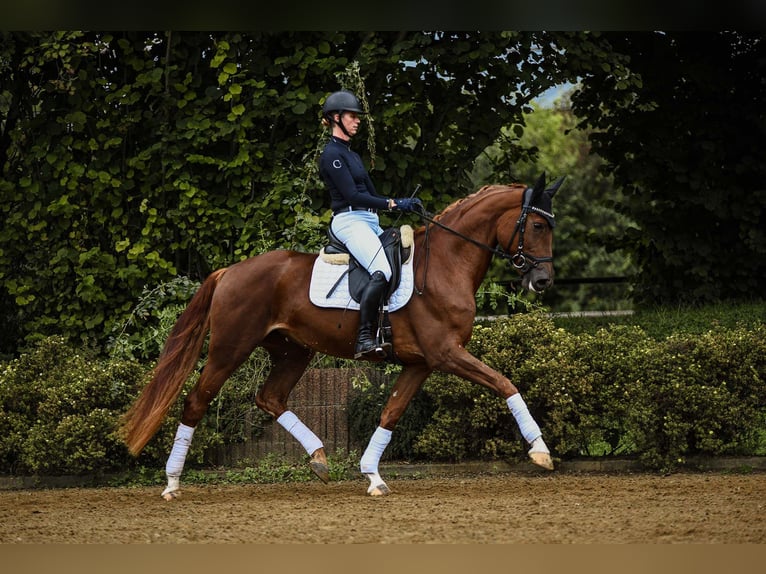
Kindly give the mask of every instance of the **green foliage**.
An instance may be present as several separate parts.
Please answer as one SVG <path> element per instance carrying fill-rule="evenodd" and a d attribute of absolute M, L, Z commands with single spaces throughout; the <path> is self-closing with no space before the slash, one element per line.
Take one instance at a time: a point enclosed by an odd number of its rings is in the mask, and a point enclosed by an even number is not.
<path fill-rule="evenodd" d="M 151 289 L 144 287 L 138 302 L 122 326 L 115 324 L 107 344 L 112 356 L 149 361 L 156 359 L 159 355 L 173 325 L 185 306 L 201 284 L 186 277 L 177 277 Z"/>
<path fill-rule="evenodd" d="M 342 85 L 364 85 L 374 127 L 357 142 L 381 193 L 397 196 L 423 184 L 421 197 L 433 212 L 470 191 L 475 160 L 494 144 L 499 153 L 489 159 L 493 171 L 522 179 L 544 167 L 552 174 L 582 169 L 581 181 L 566 183 L 573 200 L 560 202 L 556 255 L 560 274 L 639 269 L 636 291 L 642 303 L 714 301 L 726 297 L 744 300 L 764 290 L 766 244 L 761 223 L 764 208 L 762 147 L 763 95 L 764 42 L 761 33 L 415 32 L 50 32 L 0 32 L 0 315 L 4 324 L 0 350 L 7 357 L 51 334 L 63 335 L 78 348 L 109 345 L 115 362 L 131 356 L 145 360 L 155 354 L 187 293 L 174 277 L 197 282 L 214 269 L 273 248 L 317 249 L 329 220 L 328 199 L 316 178 L 315 159 L 324 137 L 317 118 L 322 98 Z M 532 100 L 550 85 L 580 81 L 571 103 L 593 146 L 589 152 L 565 105 L 549 113 L 533 109 Z M 2 455 L 16 465 L 31 402 L 1 417 L 14 448 Z M 496 310 L 513 303 L 492 286 L 501 272 L 493 267 L 482 301 Z M 104 412 L 58 413 L 62 422 L 69 416 L 91 417 L 84 429 L 67 420 L 74 434 L 104 428 Z M 162 457 L 176 424 L 170 419 L 144 456 Z M 195 437 L 195 449 L 222 440 L 220 421 Z M 583 370 L 581 394 L 600 383 Z M 568 304 L 572 309 L 593 304 L 580 292 Z M 608 247 L 630 253 L 633 262 L 612 259 Z M 612 180 L 599 173 L 594 151 L 603 158 Z M 232 402 L 247 399 L 253 387 L 243 385 Z M 179 288 L 175 294 L 163 292 L 163 284 Z M 238 429 L 248 417 L 238 413 Z"/>
<path fill-rule="evenodd" d="M 475 163 L 472 178 L 476 186 L 498 181 L 532 182 L 544 171 L 550 180 L 566 175 L 565 183 L 553 202 L 557 221 L 554 244 L 556 279 L 553 288 L 538 296 L 523 295 L 556 311 L 619 309 L 633 307 L 624 285 L 564 284 L 558 280 L 587 277 L 632 276 L 635 271 L 627 253 L 615 247 L 624 235 L 625 229 L 635 224 L 619 210 L 623 192 L 613 184 L 612 178 L 599 173 L 604 161 L 591 151 L 587 130 L 577 128 L 577 120 L 569 106 L 569 95 L 565 93 L 553 107 L 545 108 L 535 105 L 532 112 L 524 115 L 525 128 L 520 138 L 509 128 L 504 128 L 499 140 L 485 150 Z M 487 279 L 508 276 L 507 268 L 495 261 Z M 508 142 L 523 147 L 524 154 L 516 158 Z"/>
<path fill-rule="evenodd" d="M 486 389 L 453 376 L 436 373 L 430 377 L 423 389 L 432 396 L 435 407 L 431 421 L 416 441 L 415 450 L 420 456 L 431 459 L 455 461 L 474 458 L 492 459 L 513 457 L 522 453 L 523 446 L 507 406 L 501 399 Z M 475 326 L 472 338 L 467 348 L 477 358 L 515 382 L 523 394 L 529 388 L 518 372 L 539 350 L 552 342 L 554 335 L 553 324 L 540 312 L 514 316 Z"/>
<path fill-rule="evenodd" d="M 313 481 L 317 478 L 306 461 L 290 461 L 279 455 L 270 453 L 260 458 L 253 466 L 246 466 L 242 469 L 227 471 L 224 478 L 226 482 L 235 483 L 253 483 L 302 482 Z M 349 480 L 350 478 L 358 476 L 358 454 L 354 450 L 349 453 L 339 450 L 334 456 L 328 458 L 328 468 L 331 481 Z"/>
<path fill-rule="evenodd" d="M 198 380 L 199 373 L 193 374 L 186 383 L 181 395 L 158 431 L 136 460 L 132 458 L 116 433 L 119 419 L 128 408 L 149 376 L 148 369 L 132 358 L 102 358 L 92 350 L 73 347 L 61 337 L 49 337 L 41 340 L 18 358 L 0 365 L 0 472 L 22 474 L 95 474 L 128 469 L 138 466 L 163 467 L 178 425 L 184 397 Z M 256 353 L 235 372 L 211 405 L 209 412 L 197 428 L 187 462 L 189 469 L 207 464 L 206 454 L 212 446 L 252 439 L 270 416 L 256 409 L 254 398 L 259 383 L 264 380 L 269 363 L 265 353 Z M 136 355 L 136 349 L 126 348 L 125 357 Z"/>
<path fill-rule="evenodd" d="M 128 463 L 129 455 L 115 433 L 115 420 L 124 410 L 146 371 L 135 361 L 100 360 L 90 351 L 70 347 L 59 336 L 42 340 L 32 349 L 17 359 L 0 365 L 0 466 L 3 472 L 53 474 L 101 473 L 117 469 Z"/>
<path fill-rule="evenodd" d="M 318 480 L 306 461 L 296 461 L 270 452 L 255 462 L 244 461 L 241 468 L 222 471 L 218 470 L 190 469 L 184 472 L 184 484 L 238 484 L 261 483 L 306 482 Z M 339 449 L 328 461 L 329 476 L 332 482 L 351 480 L 358 477 L 358 464 L 359 456 L 356 451 L 346 452 Z M 150 486 L 165 483 L 164 469 L 142 467 L 118 477 L 109 483 L 114 486 Z"/>
<path fill-rule="evenodd" d="M 507 459 L 519 454 L 522 448 L 517 436 L 513 431 L 513 420 L 503 402 L 490 392 L 480 389 L 473 384 L 454 377 L 437 377 L 428 383 L 428 391 L 434 398 L 436 409 L 424 431 L 417 437 L 414 447 L 415 452 L 422 458 L 437 460 L 459 461 L 469 459 Z"/>
<path fill-rule="evenodd" d="M 501 284 L 490 278 L 486 278 L 478 290 L 475 295 L 477 315 L 485 314 L 490 316 L 501 315 L 516 312 L 527 312 L 540 307 L 540 306 L 535 300 L 519 290 L 511 291 Z"/>
<path fill-rule="evenodd" d="M 766 305 L 762 302 L 747 302 L 734 305 L 725 304 L 665 307 L 644 308 L 628 314 L 620 315 L 570 316 L 555 315 L 553 319 L 556 325 L 565 329 L 572 334 L 591 333 L 602 327 L 609 327 L 617 325 L 640 327 L 647 335 L 654 339 L 661 340 L 678 333 L 700 335 L 712 329 L 754 328 L 762 324 L 766 324 Z"/>
<path fill-rule="evenodd" d="M 611 46 L 610 51 L 629 59 L 627 77 L 615 75 L 612 70 L 595 67 L 584 75 L 579 89 L 572 97 L 574 111 L 590 129 L 594 151 L 607 161 L 606 167 L 626 195 L 620 209 L 638 224 L 627 230 L 616 245 L 629 250 L 639 270 L 634 298 L 643 305 L 713 302 L 723 299 L 746 300 L 766 288 L 766 237 L 762 223 L 766 202 L 763 184 L 766 164 L 758 156 L 764 145 L 763 125 L 766 88 L 762 80 L 766 53 L 763 32 L 716 31 L 703 33 L 661 32 L 608 33 L 602 36 Z"/>
<path fill-rule="evenodd" d="M 647 341 L 641 328 L 628 326 L 615 326 L 576 336 L 562 329 L 557 329 L 550 345 L 539 348 L 534 360 L 526 362 L 520 378 L 534 381 L 525 399 L 534 404 L 545 432 L 546 440 L 560 457 L 567 458 L 585 455 L 616 455 L 634 452 L 634 446 L 627 437 L 626 417 L 631 408 L 626 385 L 626 371 L 631 364 L 628 358 L 633 350 Z"/>
<path fill-rule="evenodd" d="M 380 192 L 396 197 L 422 184 L 421 198 L 433 212 L 473 190 L 479 176 L 526 180 L 541 171 L 572 174 L 558 203 L 557 264 L 560 276 L 639 272 L 635 289 L 641 303 L 709 301 L 729 297 L 740 300 L 763 291 L 765 240 L 761 227 L 763 166 L 753 151 L 762 149 L 762 94 L 763 42 L 761 33 L 419 32 L 52 32 L 0 32 L 0 314 L 6 327 L 0 339 L 0 352 L 12 355 L 24 344 L 54 333 L 100 347 L 128 320 L 132 305 L 143 289 L 183 276 L 198 282 L 212 270 L 271 248 L 317 249 L 329 220 L 328 199 L 316 175 L 316 155 L 326 135 L 318 121 L 322 98 L 343 85 L 361 90 L 373 121 L 357 142 Z M 611 286 L 573 292 L 562 285 L 548 293 L 544 302 L 565 309 L 602 308 Z M 554 110 L 534 109 L 533 99 L 551 86 L 577 82 L 571 106 L 585 132 L 574 129 L 575 118 L 564 103 Z M 497 283 L 505 270 L 493 266 L 489 279 Z M 619 294 L 619 306 L 628 306 L 629 292 Z M 684 225 L 674 225 L 678 213 L 684 213 Z M 598 172 L 602 157 L 609 176 Z"/>
<path fill-rule="evenodd" d="M 555 456 L 563 458 L 623 455 L 637 457 L 646 468 L 669 471 L 684 463 L 691 455 L 754 454 L 762 451 L 766 417 L 765 322 L 718 328 L 700 333 L 683 333 L 655 339 L 637 325 L 612 325 L 572 334 L 541 313 L 531 313 L 476 326 L 468 350 L 487 364 L 510 378 L 521 391 Z M 430 422 L 416 440 L 415 452 L 421 458 L 453 461 L 474 458 L 513 458 L 523 455 L 526 447 L 516 438 L 516 426 L 503 401 L 482 388 L 447 375 L 432 375 L 424 388 L 435 406 Z"/>
<path fill-rule="evenodd" d="M 708 329 L 700 329 L 703 310 L 697 310 L 695 321 L 675 320 L 686 329 L 662 336 L 668 318 L 659 315 L 662 327 L 649 334 L 647 316 L 631 326 L 623 318 L 612 324 L 592 324 L 575 332 L 539 310 L 477 325 L 467 350 L 507 377 L 520 389 L 556 458 L 568 459 L 586 456 L 631 456 L 650 469 L 672 471 L 694 455 L 754 455 L 766 452 L 766 326 L 762 305 L 747 308 L 748 321 L 736 320 L 744 311 L 709 312 Z M 99 357 L 92 351 L 73 347 L 60 337 L 44 338 L 16 359 L 0 364 L 0 473 L 97 474 L 131 469 L 155 483 L 158 475 L 141 469 L 163 467 L 175 433 L 183 401 L 179 400 L 137 460 L 131 459 L 115 434 L 116 424 L 148 377 L 147 369 L 134 360 Z M 386 452 L 386 459 L 433 460 L 522 459 L 527 448 L 505 403 L 482 387 L 438 372 L 431 376 L 405 413 Z M 254 409 L 254 395 L 268 368 L 267 356 L 257 353 L 229 379 L 196 431 L 186 470 L 191 472 L 209 465 L 205 457 L 210 447 L 250 439 L 268 416 Z M 383 376 L 360 381 L 348 407 L 352 442 L 364 448 L 391 389 Z M 306 466 L 269 457 L 251 464 L 232 480 L 309 480 Z M 331 475 L 348 476 L 357 455 L 339 453 L 331 463 Z M 186 383 L 182 396 L 198 381 L 196 373 Z M 395 376 L 399 367 L 390 367 L 382 375 Z"/>
<path fill-rule="evenodd" d="M 518 124 L 534 95 L 569 77 L 569 70 L 585 53 L 571 35 L 536 32 L 223 32 L 0 32 L 0 280 L 0 311 L 10 330 L 1 341 L 5 353 L 15 353 L 21 343 L 57 333 L 82 343 L 102 345 L 128 321 L 133 303 L 147 286 L 161 285 L 180 275 L 199 282 L 212 270 L 275 247 L 317 250 L 329 220 L 329 198 L 316 177 L 316 154 L 326 136 L 318 121 L 322 98 L 345 83 L 364 85 L 375 129 L 368 134 L 365 156 L 380 193 L 391 195 L 409 194 L 416 182 L 423 185 L 421 197 L 433 211 L 468 193 L 466 171 L 504 125 Z M 561 43 L 574 44 L 571 55 L 564 55 Z"/>
<path fill-rule="evenodd" d="M 751 331 L 740 329 L 707 333 L 699 337 L 686 335 L 671 336 L 664 341 L 635 350 L 633 380 L 629 393 L 631 408 L 627 413 L 629 434 L 643 463 L 652 468 L 671 469 L 685 461 L 687 455 L 751 454 L 756 448 L 766 420 L 766 362 L 763 358 L 766 350 L 766 328 L 762 325 Z"/>
<path fill-rule="evenodd" d="M 314 478 L 313 472 L 305 461 L 299 462 L 288 462 L 273 453 L 269 453 L 258 460 L 254 466 L 247 466 L 241 470 L 226 472 L 226 478 L 229 482 L 238 483 L 247 483 L 258 482 L 267 483 L 290 482 L 308 482 Z"/>

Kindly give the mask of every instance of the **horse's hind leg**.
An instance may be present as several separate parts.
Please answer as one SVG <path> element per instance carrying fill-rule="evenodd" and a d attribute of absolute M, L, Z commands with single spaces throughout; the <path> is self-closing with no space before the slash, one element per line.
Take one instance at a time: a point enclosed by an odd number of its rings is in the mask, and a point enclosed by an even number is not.
<path fill-rule="evenodd" d="M 378 465 L 384 451 L 390 441 L 393 429 L 405 411 L 412 399 L 419 390 L 431 372 L 431 369 L 424 365 L 408 365 L 402 370 L 395 383 L 380 418 L 380 424 L 373 434 L 360 461 L 360 470 L 370 481 L 367 493 L 372 496 L 380 496 L 390 494 L 390 489 L 380 476 L 378 469 Z"/>
<path fill-rule="evenodd" d="M 313 472 L 326 484 L 329 480 L 329 471 L 323 443 L 287 406 L 289 395 L 307 368 L 315 352 L 292 342 L 280 335 L 274 334 L 264 343 L 264 347 L 269 351 L 272 362 L 270 373 L 256 395 L 256 403 L 258 407 L 275 417 L 278 423 L 297 440 L 311 457 L 310 466 Z"/>
<path fill-rule="evenodd" d="M 180 423 L 177 430 L 172 448 L 166 464 L 166 473 L 168 484 L 161 496 L 166 500 L 172 500 L 180 496 L 180 479 L 196 426 L 202 419 L 210 404 L 217 395 L 224 383 L 231 375 L 247 358 L 252 350 L 240 349 L 235 354 L 226 354 L 217 352 L 212 340 L 208 360 L 203 370 L 199 380 L 186 397 Z"/>

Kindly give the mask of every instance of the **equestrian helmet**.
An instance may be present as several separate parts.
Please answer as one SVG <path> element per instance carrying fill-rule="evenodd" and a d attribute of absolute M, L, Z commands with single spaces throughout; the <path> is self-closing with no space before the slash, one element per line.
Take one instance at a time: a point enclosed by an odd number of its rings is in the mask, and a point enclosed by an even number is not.
<path fill-rule="evenodd" d="M 356 96 L 352 93 L 346 90 L 342 90 L 330 94 L 325 101 L 322 108 L 324 116 L 336 113 L 342 113 L 348 111 L 359 113 L 364 113 L 360 103 Z"/>

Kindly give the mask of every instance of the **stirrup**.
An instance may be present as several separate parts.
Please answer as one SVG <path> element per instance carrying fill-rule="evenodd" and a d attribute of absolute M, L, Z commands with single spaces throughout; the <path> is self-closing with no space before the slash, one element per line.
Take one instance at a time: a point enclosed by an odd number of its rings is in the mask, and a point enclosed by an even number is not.
<path fill-rule="evenodd" d="M 360 350 L 355 351 L 354 359 L 365 358 L 371 358 L 375 357 L 380 358 L 385 358 L 387 355 L 386 351 L 382 345 L 375 343 L 373 345 L 367 348 Z"/>
<path fill-rule="evenodd" d="M 393 347 L 392 342 L 385 337 L 385 327 L 379 331 L 375 337 L 372 336 L 365 341 L 360 341 L 361 338 L 357 340 L 355 354 L 355 360 L 363 357 L 372 358 L 385 358 L 392 355 Z M 361 345 L 365 347 L 363 350 L 358 350 Z"/>

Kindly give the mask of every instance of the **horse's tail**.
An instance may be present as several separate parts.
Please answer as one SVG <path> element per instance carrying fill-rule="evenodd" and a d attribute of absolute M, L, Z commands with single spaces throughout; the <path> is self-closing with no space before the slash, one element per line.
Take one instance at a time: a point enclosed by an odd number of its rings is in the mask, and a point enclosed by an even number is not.
<path fill-rule="evenodd" d="M 219 280 L 226 270 L 225 268 L 214 272 L 205 280 L 175 324 L 165 344 L 153 373 L 151 381 L 144 387 L 139 396 L 128 411 L 122 418 L 119 433 L 133 456 L 138 455 L 159 428 L 168 411 L 179 395 L 185 382 L 194 368 L 199 356 L 209 328 L 209 313 L 213 295 Z"/>

